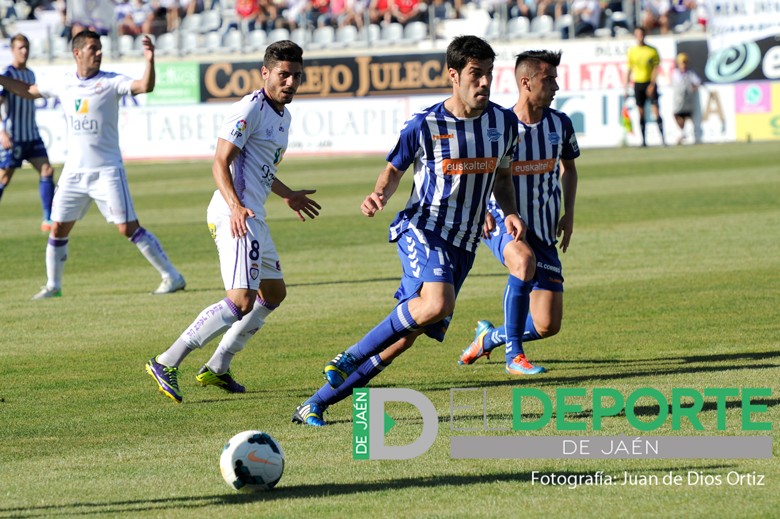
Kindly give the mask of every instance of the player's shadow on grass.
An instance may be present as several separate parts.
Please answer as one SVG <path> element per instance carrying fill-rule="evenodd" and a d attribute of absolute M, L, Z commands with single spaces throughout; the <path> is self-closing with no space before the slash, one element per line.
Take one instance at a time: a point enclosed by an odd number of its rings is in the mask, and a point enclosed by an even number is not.
<path fill-rule="evenodd" d="M 294 283 L 288 283 L 286 287 L 300 287 L 321 286 L 351 284 L 360 284 L 382 282 L 392 282 L 396 284 L 400 283 L 400 272 L 398 276 L 362 279 L 352 279 L 330 280 L 314 282 Z M 506 273 L 485 273 L 475 274 L 471 273 L 468 277 L 506 277 Z M 377 318 L 382 318 L 378 314 Z"/>
<path fill-rule="evenodd" d="M 160 512 L 172 510 L 200 509 L 205 506 L 243 505 L 248 503 L 284 500 L 327 498 L 361 493 L 384 492 L 388 490 L 432 488 L 446 486 L 469 487 L 476 484 L 491 484 L 500 482 L 532 484 L 532 472 L 503 472 L 481 476 L 470 474 L 396 479 L 372 482 L 338 483 L 327 483 L 281 486 L 269 492 L 251 493 L 226 493 L 207 496 L 202 495 L 99 502 L 76 502 L 68 504 L 44 505 L 25 507 L 0 507 L 0 514 L 8 514 L 12 517 L 27 518 L 57 516 L 76 516 Z M 691 469 L 705 472 L 737 467 L 733 465 L 715 465 L 688 467 L 674 466 L 651 468 L 622 469 L 628 472 L 648 473 L 652 472 L 665 473 L 670 471 L 678 473 Z M 568 478 L 582 476 L 593 476 L 596 472 L 554 470 L 556 475 Z M 550 474 L 542 469 L 539 474 Z M 610 474 L 619 480 L 619 474 Z"/>
<path fill-rule="evenodd" d="M 539 363 L 552 368 L 548 373 L 537 376 L 496 380 L 472 380 L 472 384 L 484 387 L 516 386 L 523 381 L 532 380 L 535 387 L 570 387 L 593 382 L 624 379 L 706 373 L 721 373 L 725 370 L 732 371 L 780 368 L 780 364 L 768 363 L 756 363 L 734 364 L 734 362 L 763 360 L 780 358 L 780 352 L 771 351 L 767 352 L 750 352 L 704 356 L 691 356 L 667 357 L 652 359 L 634 359 L 602 361 L 611 368 L 609 373 L 596 373 L 585 375 L 566 375 L 571 369 L 565 367 L 557 371 L 554 366 L 559 363 L 576 362 L 571 360 L 545 359 Z M 429 384 L 423 389 L 432 390 L 448 390 L 463 384 L 462 380 L 454 381 L 450 380 Z M 500 370 L 503 365 L 503 358 L 496 362 L 489 361 L 485 363 L 494 364 Z M 599 361 L 581 360 L 581 364 L 593 364 Z M 709 365 L 694 365 L 705 362 Z M 716 365 L 719 363 L 729 363 L 726 365 Z M 623 367 L 630 368 L 624 371 Z"/>

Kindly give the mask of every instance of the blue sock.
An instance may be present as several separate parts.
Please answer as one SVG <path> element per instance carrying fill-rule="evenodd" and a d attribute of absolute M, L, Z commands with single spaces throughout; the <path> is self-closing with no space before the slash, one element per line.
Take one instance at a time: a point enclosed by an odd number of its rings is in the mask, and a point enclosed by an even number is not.
<path fill-rule="evenodd" d="M 511 364 L 512 360 L 518 355 L 523 353 L 522 342 L 522 338 L 529 309 L 530 297 L 530 293 L 532 285 L 532 281 L 524 281 L 510 274 L 504 294 L 504 313 L 506 337 L 506 342 L 505 351 L 507 364 Z"/>
<path fill-rule="evenodd" d="M 526 321 L 525 330 L 522 339 L 523 343 L 541 339 L 542 338 L 537 331 L 534 325 L 533 318 L 529 311 Z"/>
<path fill-rule="evenodd" d="M 356 358 L 355 359 L 362 362 L 365 359 L 382 351 L 393 343 L 415 331 L 418 327 L 408 310 L 408 301 L 398 304 L 393 311 L 381 322 L 354 345 L 345 350 Z"/>
<path fill-rule="evenodd" d="M 39 192 L 42 205 L 43 215 L 43 220 L 50 220 L 51 218 L 52 203 L 55 189 L 53 177 L 41 177 L 39 183 Z"/>
<path fill-rule="evenodd" d="M 4 190 L 6 186 L 5 184 L 0 184 L 0 199 L 2 199 L 2 197 Z"/>
<path fill-rule="evenodd" d="M 386 364 L 381 361 L 378 354 L 371 357 L 361 364 L 357 370 L 348 376 L 346 380 L 337 389 L 333 389 L 327 382 L 312 396 L 304 403 L 314 403 L 326 407 L 339 402 L 352 394 L 352 389 L 365 387 L 369 381 L 379 374 L 389 363 Z"/>
<path fill-rule="evenodd" d="M 490 351 L 496 347 L 506 343 L 506 330 L 504 325 L 494 328 L 490 333 L 486 335 L 483 344 L 485 351 Z M 526 321 L 525 330 L 522 339 L 522 343 L 543 339 L 535 327 L 531 313 L 529 311 Z"/>
<path fill-rule="evenodd" d="M 502 345 L 506 343 L 506 330 L 503 324 L 502 325 L 493 329 L 493 331 L 487 334 L 483 342 L 483 346 L 484 350 L 489 352 L 497 346 Z"/>

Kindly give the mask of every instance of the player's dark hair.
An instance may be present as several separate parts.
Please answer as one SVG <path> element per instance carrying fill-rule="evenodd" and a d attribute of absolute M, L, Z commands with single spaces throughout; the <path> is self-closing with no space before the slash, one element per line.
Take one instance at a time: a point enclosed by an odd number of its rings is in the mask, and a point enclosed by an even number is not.
<path fill-rule="evenodd" d="M 284 62 L 303 63 L 303 49 L 297 44 L 289 40 L 282 40 L 273 43 L 267 47 L 264 56 L 263 64 L 266 68 L 270 69 L 274 68 L 277 63 Z"/>
<path fill-rule="evenodd" d="M 100 40 L 100 35 L 96 32 L 88 29 L 80 32 L 73 37 L 72 44 L 72 49 L 82 49 L 86 44 L 87 40 Z"/>
<path fill-rule="evenodd" d="M 540 64 L 543 62 L 555 67 L 559 66 L 561 59 L 561 51 L 556 52 L 547 50 L 530 50 L 521 53 L 516 56 L 515 71 L 524 64 L 531 67 L 534 70 L 538 70 Z"/>
<path fill-rule="evenodd" d="M 20 33 L 13 35 L 10 39 L 10 44 L 12 48 L 14 43 L 14 42 L 19 41 L 29 46 L 29 39 L 24 35 Z"/>
<path fill-rule="evenodd" d="M 454 38 L 452 42 L 448 45 L 446 53 L 446 64 L 448 68 L 454 69 L 460 73 L 467 65 L 470 59 L 479 61 L 486 60 L 494 60 L 496 56 L 495 52 L 488 42 L 481 38 L 471 35 L 465 35 Z"/>

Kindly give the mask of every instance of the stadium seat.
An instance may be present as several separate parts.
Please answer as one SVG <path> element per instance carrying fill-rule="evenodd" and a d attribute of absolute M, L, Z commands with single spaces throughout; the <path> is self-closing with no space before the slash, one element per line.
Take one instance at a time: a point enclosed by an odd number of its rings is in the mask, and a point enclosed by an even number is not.
<path fill-rule="evenodd" d="M 173 55 L 177 54 L 177 38 L 176 34 L 172 33 L 162 33 L 157 39 L 155 46 L 156 52 L 162 55 Z"/>
<path fill-rule="evenodd" d="M 306 28 L 302 27 L 295 28 L 290 33 L 289 39 L 302 47 L 306 47 L 311 41 L 311 36 Z"/>
<path fill-rule="evenodd" d="M 267 36 L 267 43 L 273 43 L 277 41 L 290 39 L 290 31 L 285 28 L 277 28 L 270 31 Z"/>
<path fill-rule="evenodd" d="M 419 21 L 415 21 L 409 23 L 403 27 L 403 39 L 405 43 L 417 43 L 425 39 L 428 35 L 428 24 L 425 22 Z"/>
<path fill-rule="evenodd" d="M 381 29 L 379 25 L 375 24 L 371 24 L 367 26 L 364 26 L 359 35 L 359 40 L 366 41 L 371 45 L 375 45 L 379 43 L 381 39 Z"/>
<path fill-rule="evenodd" d="M 180 19 L 179 26 L 179 30 L 192 32 L 199 31 L 201 26 L 201 13 L 192 13 Z"/>
<path fill-rule="evenodd" d="M 530 22 L 527 18 L 520 16 L 508 20 L 507 25 L 507 34 L 510 39 L 515 39 L 527 37 L 530 33 Z"/>
<path fill-rule="evenodd" d="M 182 41 L 181 46 L 182 44 L 181 50 L 183 54 L 198 54 L 201 50 L 200 40 L 198 35 L 193 32 L 182 32 L 181 35 Z"/>
<path fill-rule="evenodd" d="M 44 36 L 43 38 L 34 38 L 30 39 L 30 43 L 29 58 L 32 59 L 44 58 L 47 54 L 47 40 Z"/>
<path fill-rule="evenodd" d="M 545 38 L 553 35 L 557 35 L 554 30 L 554 21 L 552 17 L 548 15 L 543 15 L 533 18 L 530 23 L 530 31 L 533 36 Z"/>
<path fill-rule="evenodd" d="M 335 42 L 335 29 L 331 26 L 323 26 L 315 29 L 312 34 L 312 39 L 310 47 L 313 49 L 318 48 L 326 48 L 332 46 Z"/>
<path fill-rule="evenodd" d="M 262 29 L 256 29 L 248 33 L 247 40 L 247 50 L 252 51 L 258 51 L 266 47 L 267 34 Z"/>
<path fill-rule="evenodd" d="M 50 53 L 53 58 L 63 58 L 72 57 L 72 52 L 71 47 L 66 39 L 58 36 L 52 36 L 51 41 Z"/>
<path fill-rule="evenodd" d="M 210 53 L 219 53 L 222 49 L 222 39 L 219 33 L 215 32 L 207 32 L 204 37 L 204 48 L 205 52 Z"/>
<path fill-rule="evenodd" d="M 359 36 L 358 29 L 353 25 L 346 25 L 348 26 L 341 27 L 336 30 L 335 37 L 335 42 L 337 46 L 346 47 L 346 46 L 351 47 L 359 44 Z M 366 43 L 364 39 L 362 43 Z"/>
<path fill-rule="evenodd" d="M 201 13 L 199 31 L 202 33 L 207 33 L 218 30 L 222 24 L 222 20 L 220 11 L 215 9 L 204 11 Z"/>
<path fill-rule="evenodd" d="M 489 22 L 485 32 L 485 37 L 489 40 L 494 40 L 498 39 L 501 35 L 500 30 L 501 29 L 500 24 L 501 20 L 498 18 L 492 18 Z"/>
<path fill-rule="evenodd" d="M 133 36 L 129 35 L 121 35 L 118 40 L 118 44 L 119 52 L 121 56 L 128 56 L 133 54 L 133 50 L 134 40 Z"/>
<path fill-rule="evenodd" d="M 392 45 L 400 43 L 403 39 L 404 35 L 404 28 L 402 24 L 398 23 L 390 23 L 382 26 L 381 31 L 381 39 L 380 41 L 386 44 Z"/>
<path fill-rule="evenodd" d="M 244 49 L 241 32 L 237 30 L 230 30 L 224 37 L 224 42 L 223 44 L 226 51 L 233 53 L 240 53 L 244 51 Z"/>
<path fill-rule="evenodd" d="M 101 43 L 102 52 L 104 55 L 111 56 L 112 54 L 113 43 L 112 42 L 112 37 L 107 35 L 101 35 L 100 39 Z"/>

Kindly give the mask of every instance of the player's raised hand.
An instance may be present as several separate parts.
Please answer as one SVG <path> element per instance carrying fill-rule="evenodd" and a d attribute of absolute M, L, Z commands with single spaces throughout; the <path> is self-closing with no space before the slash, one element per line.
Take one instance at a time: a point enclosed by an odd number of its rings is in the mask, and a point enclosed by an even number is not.
<path fill-rule="evenodd" d="M 309 198 L 308 195 L 315 193 L 317 190 L 299 190 L 297 191 L 293 191 L 289 197 L 285 198 L 285 201 L 290 208 L 295 211 L 298 217 L 302 221 L 306 221 L 304 215 L 310 219 L 313 219 L 319 215 L 319 211 L 321 207 L 317 202 Z"/>
<path fill-rule="evenodd" d="M 524 239 L 527 227 L 524 221 L 516 214 L 508 214 L 504 221 L 508 234 L 512 235 L 513 241 L 518 242 Z"/>
<path fill-rule="evenodd" d="M 386 199 L 383 194 L 376 192 L 371 192 L 364 200 L 361 206 L 361 210 L 364 215 L 368 217 L 373 217 L 378 211 L 382 211 L 386 203 Z"/>
<path fill-rule="evenodd" d="M 148 60 L 151 60 L 154 56 L 154 48 L 155 50 L 154 44 L 150 36 L 144 33 L 142 41 L 142 45 L 144 53 L 144 57 Z"/>

